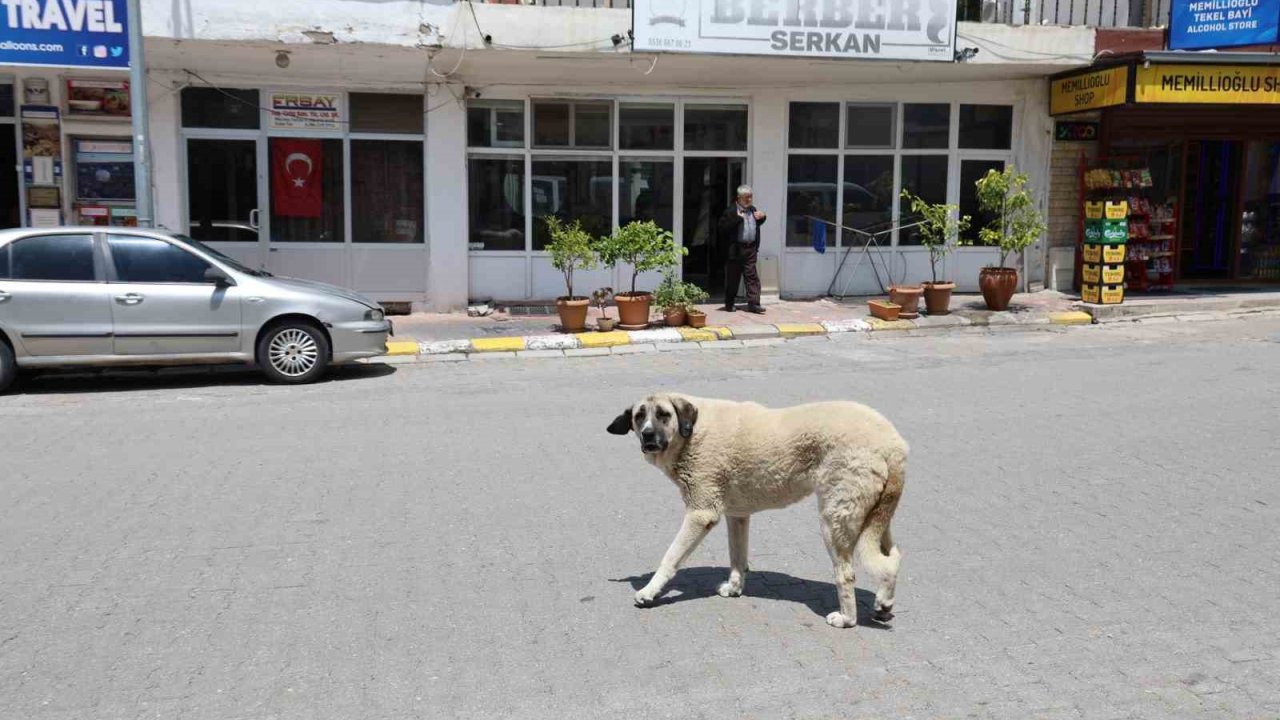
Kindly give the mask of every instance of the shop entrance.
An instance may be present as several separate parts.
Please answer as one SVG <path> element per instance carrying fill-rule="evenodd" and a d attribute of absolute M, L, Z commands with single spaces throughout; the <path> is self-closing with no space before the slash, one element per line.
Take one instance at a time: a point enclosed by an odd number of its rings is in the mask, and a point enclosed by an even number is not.
<path fill-rule="evenodd" d="M 716 234 L 719 217 L 733 202 L 737 187 L 743 183 L 746 160 L 741 158 L 707 157 L 687 157 L 684 161 L 683 244 L 689 251 L 683 262 L 683 278 L 707 291 L 715 299 L 723 293 L 725 260 L 723 249 Z"/>
<path fill-rule="evenodd" d="M 1185 178 L 1186 212 L 1182 235 L 1180 266 L 1182 278 L 1190 280 L 1234 278 L 1240 225 L 1240 180 L 1242 173 L 1243 143 L 1238 141 L 1189 141 L 1187 145 Z"/>
<path fill-rule="evenodd" d="M 22 222 L 17 169 L 18 165 L 15 132 L 17 127 L 12 124 L 0 124 L 0 229 L 20 227 Z"/>

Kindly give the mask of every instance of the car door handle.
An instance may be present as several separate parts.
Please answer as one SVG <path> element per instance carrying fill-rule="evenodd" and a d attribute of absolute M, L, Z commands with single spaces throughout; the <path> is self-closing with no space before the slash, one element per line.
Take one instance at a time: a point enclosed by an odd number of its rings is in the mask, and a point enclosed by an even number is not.
<path fill-rule="evenodd" d="M 4 291 L 0 291 L 0 303 L 6 302 L 11 298 L 10 294 Z"/>
<path fill-rule="evenodd" d="M 129 293 L 124 295 L 116 296 L 115 300 L 122 305 L 136 305 L 141 303 L 144 299 L 143 295 L 135 293 Z"/>

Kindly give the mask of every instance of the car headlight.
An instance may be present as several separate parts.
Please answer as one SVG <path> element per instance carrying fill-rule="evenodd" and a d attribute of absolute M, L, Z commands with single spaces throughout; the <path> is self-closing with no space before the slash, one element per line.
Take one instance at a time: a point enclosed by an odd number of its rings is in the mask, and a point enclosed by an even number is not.
<path fill-rule="evenodd" d="M 367 321 L 380 322 L 384 320 L 384 311 L 380 309 L 370 309 L 366 311 L 364 318 Z"/>

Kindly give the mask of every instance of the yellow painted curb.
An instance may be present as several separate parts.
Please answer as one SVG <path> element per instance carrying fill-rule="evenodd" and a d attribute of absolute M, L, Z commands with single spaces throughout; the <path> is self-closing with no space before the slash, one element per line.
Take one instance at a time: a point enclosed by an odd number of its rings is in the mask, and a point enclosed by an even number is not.
<path fill-rule="evenodd" d="M 525 339 L 522 337 L 500 337 L 496 338 L 485 338 L 473 339 L 471 343 L 473 351 L 478 352 L 521 351 L 525 350 Z"/>
<path fill-rule="evenodd" d="M 878 318 L 871 317 L 866 319 L 871 326 L 873 331 L 898 330 L 908 330 L 915 329 L 917 326 L 909 320 L 886 321 Z"/>
<path fill-rule="evenodd" d="M 782 337 L 793 337 L 825 334 L 826 330 L 821 324 L 815 323 L 782 323 L 775 325 Z"/>
<path fill-rule="evenodd" d="M 419 351 L 419 344 L 415 341 L 387 341 L 386 346 L 387 351 L 386 354 L 390 356 L 403 355 L 416 355 Z"/>
<path fill-rule="evenodd" d="M 1050 320 L 1051 324 L 1060 325 L 1083 325 L 1092 324 L 1092 316 L 1087 313 L 1079 311 L 1067 312 L 1050 313 Z"/>
<path fill-rule="evenodd" d="M 628 345 L 631 341 L 629 333 L 622 331 L 613 331 L 611 332 L 584 333 L 577 336 L 583 348 L 592 348 L 607 347 L 623 345 Z"/>
<path fill-rule="evenodd" d="M 677 329 L 685 342 L 708 342 L 720 339 L 713 329 L 681 327 Z"/>
<path fill-rule="evenodd" d="M 731 329 L 727 327 L 708 327 L 703 329 L 715 333 L 719 340 L 729 340 L 734 338 L 733 333 Z"/>

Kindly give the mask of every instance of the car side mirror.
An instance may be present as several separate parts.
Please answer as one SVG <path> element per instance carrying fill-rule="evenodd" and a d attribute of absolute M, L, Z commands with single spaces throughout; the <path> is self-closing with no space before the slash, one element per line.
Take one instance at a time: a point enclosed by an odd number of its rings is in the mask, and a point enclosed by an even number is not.
<path fill-rule="evenodd" d="M 234 286 L 235 282 L 227 273 L 220 269 L 215 267 L 211 267 L 206 269 L 204 277 L 206 282 L 214 284 L 220 287 Z"/>

